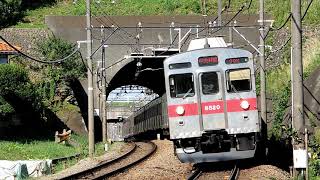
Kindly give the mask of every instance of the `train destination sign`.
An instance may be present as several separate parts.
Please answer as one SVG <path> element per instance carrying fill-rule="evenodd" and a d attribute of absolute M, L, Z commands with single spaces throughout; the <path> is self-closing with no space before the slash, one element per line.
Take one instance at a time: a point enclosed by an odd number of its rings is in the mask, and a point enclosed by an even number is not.
<path fill-rule="evenodd" d="M 189 62 L 185 62 L 187 63 L 179 63 L 169 64 L 169 69 L 175 69 L 190 68 L 191 67 L 191 63 Z"/>
<path fill-rule="evenodd" d="M 198 58 L 198 62 L 199 66 L 210 66 L 217 65 L 218 63 L 218 57 L 216 56 L 211 56 L 207 57 L 200 57 Z"/>
<path fill-rule="evenodd" d="M 225 60 L 225 63 L 228 64 L 234 64 L 245 63 L 249 61 L 248 57 L 240 57 L 238 58 L 230 58 Z"/>

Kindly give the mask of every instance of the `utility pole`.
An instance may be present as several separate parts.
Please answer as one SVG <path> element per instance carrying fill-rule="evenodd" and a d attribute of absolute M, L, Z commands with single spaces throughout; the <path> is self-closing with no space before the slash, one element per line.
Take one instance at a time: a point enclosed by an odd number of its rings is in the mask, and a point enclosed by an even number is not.
<path fill-rule="evenodd" d="M 222 1 L 220 0 L 218 0 L 218 25 L 219 27 L 222 26 Z"/>
<path fill-rule="evenodd" d="M 107 127 L 106 110 L 106 77 L 106 71 L 105 52 L 106 45 L 103 45 L 102 50 L 102 73 L 101 71 L 102 77 L 102 134 L 103 142 L 106 143 L 107 141 Z"/>
<path fill-rule="evenodd" d="M 298 137 L 293 137 L 293 144 L 294 168 L 298 171 L 295 175 L 300 176 L 303 170 L 307 167 L 307 152 L 303 140 L 303 135 L 305 127 L 304 114 L 304 108 L 303 85 L 303 75 L 302 52 L 302 35 L 301 12 L 301 0 L 291 0 L 291 9 L 292 17 L 291 21 L 292 41 L 291 39 L 292 51 L 291 67 L 292 75 L 292 114 L 293 128 L 297 133 Z M 305 161 L 304 164 L 300 162 Z M 303 177 L 305 174 L 303 172 Z"/>
<path fill-rule="evenodd" d="M 262 125 L 261 127 L 263 137 L 263 141 L 266 140 L 267 126 L 267 116 L 266 97 L 266 77 L 265 72 L 266 74 L 265 67 L 265 53 L 264 28 L 264 0 L 260 0 L 259 2 L 260 4 L 259 21 L 260 26 L 259 30 L 260 36 L 259 35 L 260 43 L 259 47 L 260 55 L 259 53 L 260 65 L 260 100 L 261 118 L 262 122 L 261 120 Z"/>
<path fill-rule="evenodd" d="M 94 138 L 94 121 L 93 102 L 93 77 L 92 58 L 91 54 L 92 48 L 91 28 L 91 19 L 90 4 L 90 0 L 86 0 L 86 22 L 87 42 L 87 57 L 88 73 L 87 71 L 88 77 L 88 131 L 89 151 L 89 156 L 93 158 L 95 145 Z"/>

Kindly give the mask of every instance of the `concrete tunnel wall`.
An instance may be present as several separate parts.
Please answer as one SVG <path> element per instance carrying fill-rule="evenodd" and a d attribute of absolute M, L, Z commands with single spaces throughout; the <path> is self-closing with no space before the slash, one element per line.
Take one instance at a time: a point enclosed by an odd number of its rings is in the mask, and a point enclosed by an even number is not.
<path fill-rule="evenodd" d="M 117 31 L 109 38 L 106 44 L 119 44 L 123 43 L 130 44 L 134 44 L 138 41 L 136 40 L 137 32 L 141 32 L 137 28 L 138 23 L 141 22 L 141 27 L 154 27 L 154 29 L 142 29 L 139 42 L 141 44 L 160 43 L 159 47 L 168 47 L 170 44 L 170 33 L 168 28 L 160 28 L 163 27 L 169 27 L 173 21 L 176 27 L 194 27 L 197 25 L 204 26 L 203 22 L 213 21 L 214 16 L 209 16 L 205 18 L 202 16 L 112 16 L 110 17 L 119 27 L 127 27 Z M 133 52 L 140 52 L 141 49 L 149 47 L 148 45 L 144 46 L 142 45 L 138 47 L 134 45 L 130 45 L 126 46 L 122 45 L 111 45 L 106 50 L 106 66 L 112 66 L 107 69 L 107 80 L 110 84 L 107 89 L 107 93 L 111 92 L 114 88 L 125 85 L 132 80 L 132 77 L 127 76 L 123 76 L 123 73 L 117 73 L 123 68 L 127 66 L 126 71 L 132 75 L 132 71 L 136 71 L 136 67 L 132 66 L 134 59 L 130 58 L 117 63 L 116 62 L 123 58 L 125 55 L 129 55 Z M 74 43 L 80 40 L 86 40 L 85 21 L 85 16 L 46 16 L 45 21 L 48 26 L 55 36 L 62 38 Z M 251 42 L 257 47 L 259 42 L 258 27 L 245 29 L 238 29 Z M 242 26 L 246 25 L 249 26 L 256 25 L 258 17 L 257 15 L 251 16 L 241 15 L 234 19 Z M 114 25 L 112 22 L 105 17 L 92 17 L 92 26 L 95 27 L 106 27 Z M 101 45 L 101 29 L 92 29 L 93 47 L 92 45 L 93 52 Z M 157 92 L 163 92 L 164 88 L 162 83 L 158 83 L 158 81 L 150 81 L 151 84 L 144 84 L 140 81 L 138 85 L 146 86 Z M 239 36 L 234 33 L 234 46 L 242 46 L 247 43 Z M 213 35 L 216 36 L 224 36 L 226 41 L 228 41 L 229 28 L 225 28 Z M 158 63 L 159 59 L 158 60 L 145 61 L 145 67 L 151 66 L 160 68 L 161 64 Z M 93 56 L 93 62 L 101 61 L 101 48 Z M 196 38 L 196 34 L 189 37 L 182 47 L 182 51 L 186 49 L 190 40 Z M 108 37 L 115 28 L 104 29 L 105 34 L 102 36 Z M 85 44 L 81 44 L 81 51 L 84 57 L 87 56 Z M 207 29 L 201 30 L 200 28 L 200 36 L 209 36 Z M 233 15 L 226 15 L 222 17 L 226 21 L 230 19 Z M 171 48 L 177 48 L 178 37 Z M 253 49 L 247 45 L 243 47 L 253 52 Z M 182 34 L 184 34 L 190 29 L 182 29 Z M 173 38 L 177 36 L 177 31 L 173 31 Z M 81 83 L 84 85 L 84 89 L 87 90 L 86 83 Z M 151 71 L 147 75 L 152 76 Z M 160 78 L 159 74 L 154 77 Z M 98 107 L 97 102 L 94 107 Z M 195 29 L 191 32 L 195 33 Z M 156 74 L 159 72 L 152 72 Z M 152 64 L 158 64 L 155 66 Z"/>

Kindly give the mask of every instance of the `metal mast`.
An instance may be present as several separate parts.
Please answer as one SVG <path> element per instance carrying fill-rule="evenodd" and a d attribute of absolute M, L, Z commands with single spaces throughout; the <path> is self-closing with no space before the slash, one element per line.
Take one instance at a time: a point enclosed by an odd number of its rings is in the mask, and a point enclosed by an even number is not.
<path fill-rule="evenodd" d="M 90 4 L 90 0 L 86 0 L 86 22 L 87 42 L 87 55 L 88 73 L 87 71 L 88 77 L 88 130 L 89 152 L 89 156 L 93 158 L 94 152 L 94 144 L 95 146 L 94 137 L 94 121 L 93 102 L 93 78 L 92 59 L 91 53 L 92 49 L 91 28 L 91 19 Z"/>
<path fill-rule="evenodd" d="M 301 0 L 291 0 L 291 9 L 292 17 L 291 21 L 292 35 L 292 58 L 291 62 L 292 80 L 291 79 L 292 85 L 292 116 L 293 126 L 294 130 L 298 132 L 298 138 L 301 140 L 294 139 L 293 145 L 294 151 L 305 150 L 303 139 L 303 134 L 305 126 L 304 113 L 304 108 L 303 85 L 303 75 L 302 52 L 302 35 L 301 12 Z M 297 164 L 294 163 L 295 168 L 297 168 Z M 305 159 L 308 156 L 305 154 Z"/>
<path fill-rule="evenodd" d="M 107 143 L 107 127 L 106 110 L 106 77 L 106 69 L 105 55 L 105 51 L 106 45 L 103 45 L 102 50 L 102 73 L 101 71 L 102 79 L 102 127 L 102 134 L 104 144 L 106 141 Z"/>
<path fill-rule="evenodd" d="M 218 26 L 221 26 L 222 24 L 222 4 L 221 0 L 218 0 Z"/>
<path fill-rule="evenodd" d="M 266 134 L 267 122 L 267 116 L 266 97 L 266 85 L 265 59 L 265 51 L 264 32 L 264 0 L 260 0 L 260 4 L 259 21 L 260 27 L 259 31 L 260 35 L 259 37 L 260 41 L 259 49 L 260 53 L 259 55 L 260 63 L 260 106 L 261 110 L 262 128 L 264 129 L 262 129 Z"/>

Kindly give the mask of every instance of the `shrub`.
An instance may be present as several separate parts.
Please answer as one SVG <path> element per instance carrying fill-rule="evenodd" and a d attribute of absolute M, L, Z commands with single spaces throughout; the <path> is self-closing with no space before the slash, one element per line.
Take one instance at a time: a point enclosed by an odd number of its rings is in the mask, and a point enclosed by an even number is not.
<path fill-rule="evenodd" d="M 0 3 L 0 28 L 3 27 L 7 27 L 5 26 L 11 25 L 23 16 L 23 12 L 21 10 L 21 0 L 1 0 Z"/>
<path fill-rule="evenodd" d="M 37 111 L 41 109 L 41 98 L 37 94 L 33 85 L 28 78 L 28 74 L 25 69 L 20 66 L 12 64 L 2 64 L 0 67 L 0 116 L 4 119 L 14 113 L 16 108 L 23 109 L 22 105 L 15 102 L 9 102 L 13 99 L 18 99 L 30 105 Z M 14 103 L 16 107 L 12 107 Z"/>

